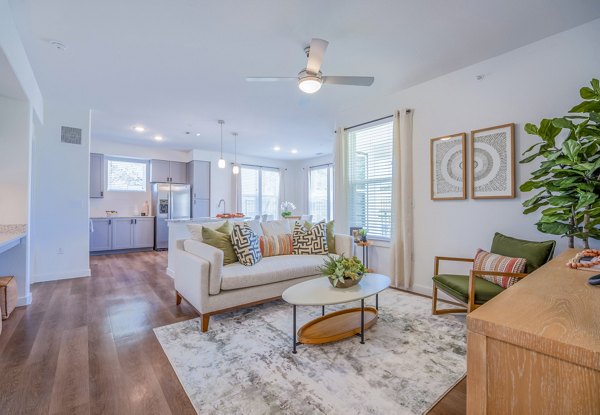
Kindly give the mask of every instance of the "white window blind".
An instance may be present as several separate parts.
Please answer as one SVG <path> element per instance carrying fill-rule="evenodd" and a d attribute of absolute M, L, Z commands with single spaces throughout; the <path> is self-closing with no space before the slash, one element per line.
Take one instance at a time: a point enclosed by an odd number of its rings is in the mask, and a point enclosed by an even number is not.
<path fill-rule="evenodd" d="M 309 167 L 309 214 L 313 216 L 313 222 L 317 222 L 323 220 L 330 221 L 333 217 L 333 164 L 317 166 Z"/>
<path fill-rule="evenodd" d="M 368 229 L 368 237 L 378 239 L 389 239 L 391 229 L 391 206 L 393 122 L 390 118 L 348 130 L 349 192 L 349 221 L 351 227 L 364 227 Z"/>
<path fill-rule="evenodd" d="M 263 167 L 241 165 L 241 196 L 242 212 L 251 217 L 266 214 L 277 218 L 279 213 L 279 203 L 280 173 L 278 169 Z"/>
<path fill-rule="evenodd" d="M 147 162 L 145 161 L 114 159 L 108 159 L 107 164 L 107 191 L 125 191 L 146 192 L 147 174 Z"/>

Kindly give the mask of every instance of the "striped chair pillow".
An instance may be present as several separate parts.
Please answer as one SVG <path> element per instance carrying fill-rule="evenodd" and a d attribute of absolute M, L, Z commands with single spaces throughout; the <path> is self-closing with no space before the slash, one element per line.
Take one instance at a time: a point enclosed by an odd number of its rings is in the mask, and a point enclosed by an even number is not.
<path fill-rule="evenodd" d="M 259 244 L 260 242 L 260 249 L 263 257 L 275 256 L 284 255 L 292 255 L 293 251 L 292 238 L 292 234 L 278 234 L 280 235 L 267 236 L 265 235 L 260 237 Z"/>
<path fill-rule="evenodd" d="M 526 268 L 526 259 L 522 258 L 514 258 L 495 254 L 479 249 L 475 257 L 473 269 L 482 271 L 495 271 L 509 273 L 524 273 Z M 507 288 L 515 283 L 520 279 L 513 277 L 509 277 L 482 275 L 477 275 L 475 272 L 475 275 L 486 280 L 502 287 Z"/>

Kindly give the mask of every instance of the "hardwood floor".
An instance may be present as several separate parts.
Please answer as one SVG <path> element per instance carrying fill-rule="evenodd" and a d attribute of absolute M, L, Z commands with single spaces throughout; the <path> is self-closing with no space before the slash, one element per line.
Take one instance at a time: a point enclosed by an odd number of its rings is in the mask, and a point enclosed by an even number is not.
<path fill-rule="evenodd" d="M 145 252 L 140 253 L 91 257 L 92 277 L 36 284 L 32 285 L 33 302 L 30 306 L 17 308 L 8 320 L 4 320 L 0 343 L 0 414 L 194 414 L 194 410 L 153 332 L 152 328 L 197 317 L 196 313 L 185 301 L 176 307 L 173 280 L 165 274 L 166 253 Z M 463 380 L 431 410 L 431 414 L 465 414 L 467 383 Z"/>

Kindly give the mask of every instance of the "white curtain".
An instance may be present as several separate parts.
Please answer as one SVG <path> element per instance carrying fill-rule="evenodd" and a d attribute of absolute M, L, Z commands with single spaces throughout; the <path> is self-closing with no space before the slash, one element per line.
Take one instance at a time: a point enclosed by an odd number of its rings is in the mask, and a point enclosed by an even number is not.
<path fill-rule="evenodd" d="M 231 184 L 231 204 L 232 208 L 231 212 L 242 212 L 241 201 L 241 171 L 238 175 L 231 174 L 232 181 Z M 241 165 L 239 169 L 241 170 Z"/>
<path fill-rule="evenodd" d="M 281 204 L 283 201 L 287 201 L 286 190 L 285 182 L 287 169 L 279 169 L 280 176 L 279 189 L 279 202 L 277 208 L 278 215 L 275 219 L 280 219 L 279 216 L 281 212 L 281 207 L 280 209 Z"/>
<path fill-rule="evenodd" d="M 347 190 L 349 189 L 348 172 L 347 136 L 346 132 L 343 128 L 338 127 L 336 132 L 334 161 L 335 165 L 334 172 L 334 215 L 336 230 L 338 233 L 349 234 L 349 219 Z"/>
<path fill-rule="evenodd" d="M 391 268 L 393 272 L 392 284 L 400 288 L 410 288 L 413 281 L 413 213 L 412 142 L 413 110 L 403 109 L 394 113 L 393 160 L 392 191 L 392 206 L 391 251 Z"/>

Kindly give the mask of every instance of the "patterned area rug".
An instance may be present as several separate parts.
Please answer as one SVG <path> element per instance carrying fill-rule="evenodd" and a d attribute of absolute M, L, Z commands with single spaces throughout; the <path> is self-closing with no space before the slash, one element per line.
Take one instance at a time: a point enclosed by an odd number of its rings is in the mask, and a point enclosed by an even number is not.
<path fill-rule="evenodd" d="M 418 414 L 430 409 L 440 397 L 462 378 L 466 370 L 466 332 L 464 316 L 431 316 L 430 299 L 390 289 L 380 294 L 380 313 L 378 322 L 365 333 L 366 344 L 361 345 L 358 337 L 324 345 L 299 345 L 297 355 L 291 354 L 292 307 L 283 300 L 232 313 L 212 317 L 209 332 L 201 334 L 199 318 L 155 329 L 155 333 L 196 410 L 202 414 Z M 298 307 L 298 326 L 320 315 L 320 307 Z M 351 302 L 339 308 L 361 305 Z"/>

